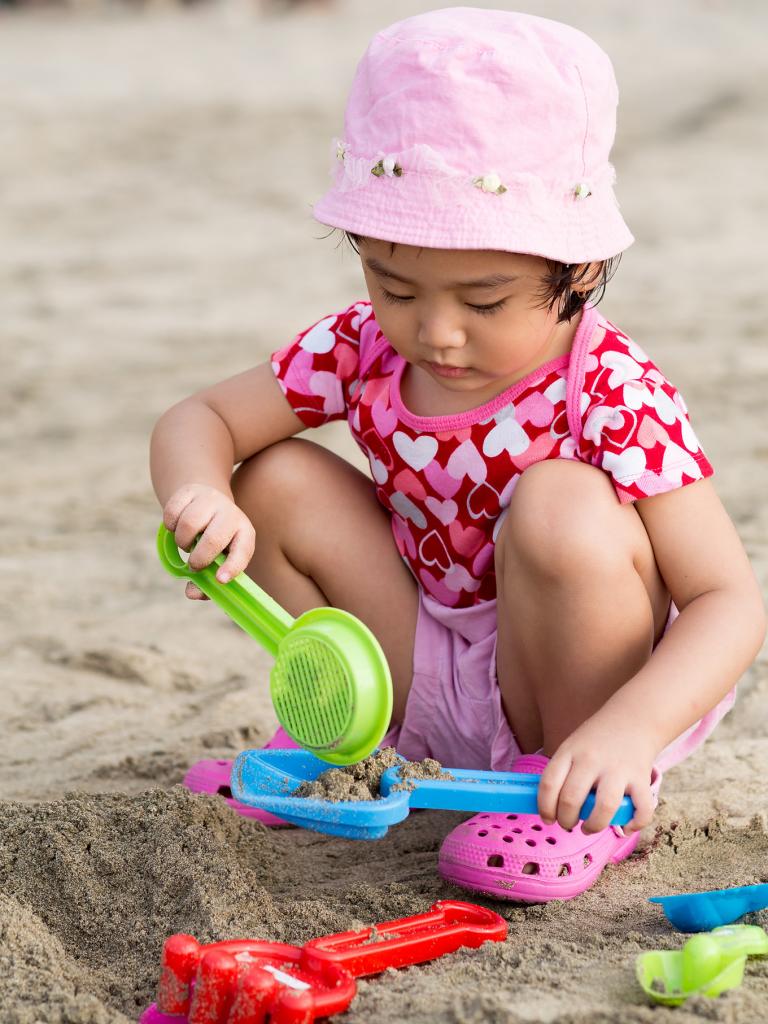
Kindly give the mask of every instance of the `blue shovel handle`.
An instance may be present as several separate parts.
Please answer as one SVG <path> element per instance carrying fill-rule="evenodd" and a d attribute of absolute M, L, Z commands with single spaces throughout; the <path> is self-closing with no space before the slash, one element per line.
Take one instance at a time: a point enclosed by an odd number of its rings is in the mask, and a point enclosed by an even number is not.
<path fill-rule="evenodd" d="M 406 778 L 410 807 L 453 810 L 470 810 L 500 813 L 537 814 L 539 775 L 522 773 L 445 769 L 453 778 L 430 779 Z M 629 797 L 625 796 L 609 824 L 626 825 L 634 816 L 634 807 Z M 381 781 L 381 794 L 386 797 L 396 786 L 402 783 L 397 766 L 384 771 Z M 582 821 L 588 818 L 595 806 L 595 794 L 590 792 L 578 815 Z"/>

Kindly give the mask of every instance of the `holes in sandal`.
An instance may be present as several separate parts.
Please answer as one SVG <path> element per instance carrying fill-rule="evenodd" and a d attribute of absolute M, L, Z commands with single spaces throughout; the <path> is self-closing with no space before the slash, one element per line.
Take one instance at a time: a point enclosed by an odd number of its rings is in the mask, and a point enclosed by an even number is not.
<path fill-rule="evenodd" d="M 525 844 L 531 847 L 535 847 L 536 845 L 536 841 L 531 839 L 527 839 Z"/>
<path fill-rule="evenodd" d="M 542 831 L 543 827 L 542 825 L 537 824 L 533 824 L 531 827 L 533 831 Z"/>
<path fill-rule="evenodd" d="M 487 866 L 492 867 L 504 867 L 504 856 L 497 854 L 495 854 L 488 857 L 487 862 Z"/>
<path fill-rule="evenodd" d="M 555 845 L 557 841 L 554 837 L 546 837 L 545 841 L 549 844 L 551 845 Z"/>
<path fill-rule="evenodd" d="M 511 843 L 513 842 L 513 837 L 509 835 L 506 835 L 502 837 L 502 838 L 504 842 Z"/>
<path fill-rule="evenodd" d="M 592 861 L 592 856 L 589 854 L 585 854 L 583 858 L 583 867 L 586 869 L 591 865 Z"/>
<path fill-rule="evenodd" d="M 506 816 L 508 820 L 517 820 L 518 816 L 517 814 L 509 814 Z"/>
<path fill-rule="evenodd" d="M 522 834 L 522 829 L 520 828 L 513 828 L 512 831 L 513 832 L 517 834 Z"/>
<path fill-rule="evenodd" d="M 530 875 L 535 875 L 539 874 L 539 867 L 538 863 L 534 862 L 527 862 L 521 869 L 523 874 Z"/>
<path fill-rule="evenodd" d="M 478 837 L 484 837 L 488 835 L 488 831 L 484 829 L 477 832 Z"/>
<path fill-rule="evenodd" d="M 561 865 L 558 871 L 558 877 L 563 877 L 571 875 L 571 868 L 569 864 L 561 864 Z"/>

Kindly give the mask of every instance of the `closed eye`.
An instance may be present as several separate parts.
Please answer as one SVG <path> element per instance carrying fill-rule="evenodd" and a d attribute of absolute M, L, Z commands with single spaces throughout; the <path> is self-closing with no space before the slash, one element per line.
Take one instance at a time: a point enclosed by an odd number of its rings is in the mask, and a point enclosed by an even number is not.
<path fill-rule="evenodd" d="M 505 298 L 494 303 L 486 305 L 478 305 L 467 303 L 467 306 L 482 315 L 488 315 L 503 308 L 507 302 Z M 382 296 L 388 303 L 395 304 L 405 304 L 413 300 L 414 296 L 398 296 L 382 288 Z"/>

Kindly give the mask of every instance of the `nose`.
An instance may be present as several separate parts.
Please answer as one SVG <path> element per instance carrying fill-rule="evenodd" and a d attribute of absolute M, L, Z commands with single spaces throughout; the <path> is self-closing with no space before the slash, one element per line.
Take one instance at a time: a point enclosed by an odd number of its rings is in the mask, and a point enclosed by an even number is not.
<path fill-rule="evenodd" d="M 466 336 L 462 326 L 450 312 L 432 312 L 423 316 L 420 322 L 418 333 L 418 341 L 421 346 L 435 353 L 457 349 L 461 349 L 466 344 Z"/>

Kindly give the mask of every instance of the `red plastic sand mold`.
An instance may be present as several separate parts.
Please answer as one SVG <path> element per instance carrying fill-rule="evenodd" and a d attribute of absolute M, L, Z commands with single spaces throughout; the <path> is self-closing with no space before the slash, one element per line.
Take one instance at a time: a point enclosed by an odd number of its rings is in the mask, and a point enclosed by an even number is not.
<path fill-rule="evenodd" d="M 503 941 L 507 935 L 507 923 L 498 914 L 477 905 L 458 901 L 438 901 L 427 913 L 385 922 L 364 929 L 316 938 L 300 947 L 286 944 L 245 939 L 202 945 L 191 936 L 179 932 L 164 942 L 157 1002 L 144 1011 L 140 1024 L 273 1024 L 305 1024 L 345 1011 L 356 994 L 355 978 L 377 974 L 391 967 L 395 968 L 421 963 L 465 947 L 476 948 L 488 941 Z"/>

